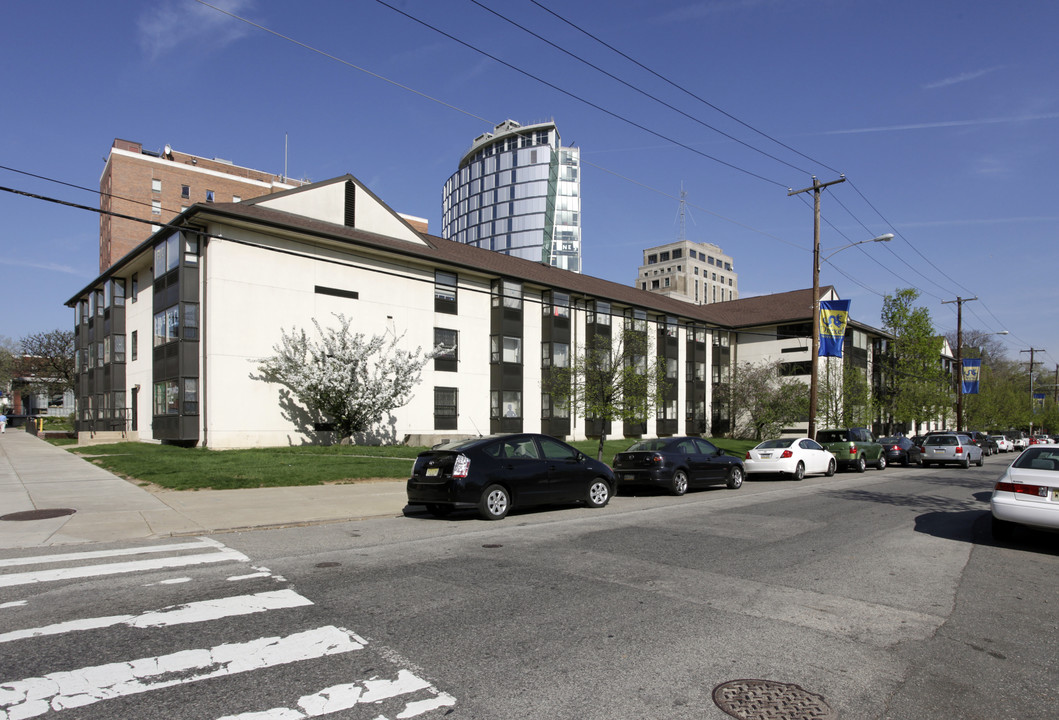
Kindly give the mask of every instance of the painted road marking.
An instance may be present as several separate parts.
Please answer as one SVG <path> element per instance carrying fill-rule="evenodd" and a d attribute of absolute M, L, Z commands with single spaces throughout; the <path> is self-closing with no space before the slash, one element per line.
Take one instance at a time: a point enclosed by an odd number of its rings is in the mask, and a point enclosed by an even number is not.
<path fill-rule="evenodd" d="M 0 687 L 0 720 L 10 720 L 34 717 L 50 712 L 86 706 L 107 699 L 132 695 L 193 682 L 232 675 L 362 649 L 367 642 L 348 630 L 332 626 L 323 627 L 283 637 L 262 638 L 249 642 L 221 645 L 208 649 L 187 650 L 165 655 L 47 674 L 42 677 L 6 682 Z"/>
<path fill-rule="evenodd" d="M 198 538 L 196 542 L 191 542 L 100 551 L 93 551 L 13 558 L 0 559 L 0 567 L 10 567 L 24 565 L 64 562 L 75 560 L 83 560 L 149 554 L 205 548 L 227 549 L 222 543 L 208 538 Z"/>
<path fill-rule="evenodd" d="M 395 680 L 371 679 L 362 682 L 331 686 L 311 695 L 304 696 L 299 699 L 297 708 L 278 707 L 264 711 L 225 716 L 218 720 L 297 720 L 331 714 L 352 708 L 358 704 L 373 704 L 402 695 L 424 690 L 432 693 L 433 697 L 408 702 L 396 718 L 411 718 L 433 709 L 455 705 L 455 698 L 445 693 L 439 692 L 429 683 L 407 670 L 402 669 Z"/>
<path fill-rule="evenodd" d="M 312 605 L 312 602 L 292 590 L 286 589 L 261 593 L 194 602 L 147 612 L 137 615 L 117 615 L 68 621 L 40 627 L 0 633 L 0 643 L 78 631 L 92 630 L 123 625 L 135 628 L 155 628 L 214 620 L 275 610 Z"/>
<path fill-rule="evenodd" d="M 249 562 L 249 557 L 235 550 L 225 548 L 216 552 L 211 553 L 93 565 L 0 575 L 0 587 L 7 587 L 44 582 L 67 580 L 178 567 L 201 564 L 225 562 Z"/>

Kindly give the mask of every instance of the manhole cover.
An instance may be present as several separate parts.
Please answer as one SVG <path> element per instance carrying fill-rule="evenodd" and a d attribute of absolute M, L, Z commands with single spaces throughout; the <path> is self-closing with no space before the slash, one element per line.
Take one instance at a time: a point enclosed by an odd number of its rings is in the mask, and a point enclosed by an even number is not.
<path fill-rule="evenodd" d="M 822 696 L 805 690 L 796 685 L 763 680 L 744 680 L 731 681 L 718 685 L 713 692 L 713 698 L 716 705 L 730 716 L 744 720 L 833 720 L 837 717 Z"/>
<path fill-rule="evenodd" d="M 53 509 L 46 509 L 18 512 L 0 516 L 0 521 L 26 521 L 48 519 L 75 514 L 76 510 L 68 508 L 55 508 Z"/>

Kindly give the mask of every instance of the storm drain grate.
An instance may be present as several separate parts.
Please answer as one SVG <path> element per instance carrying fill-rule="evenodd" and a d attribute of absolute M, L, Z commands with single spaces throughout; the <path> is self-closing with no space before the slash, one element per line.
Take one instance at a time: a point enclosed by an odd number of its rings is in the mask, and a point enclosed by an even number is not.
<path fill-rule="evenodd" d="M 723 683 L 714 689 L 713 698 L 716 705 L 727 714 L 741 720 L 833 720 L 837 717 L 823 697 L 795 685 L 763 680 L 743 679 Z"/>
<path fill-rule="evenodd" d="M 56 508 L 52 509 L 45 509 L 17 512 L 0 516 L 0 521 L 29 521 L 55 518 L 74 514 L 77 510 L 68 508 Z"/>

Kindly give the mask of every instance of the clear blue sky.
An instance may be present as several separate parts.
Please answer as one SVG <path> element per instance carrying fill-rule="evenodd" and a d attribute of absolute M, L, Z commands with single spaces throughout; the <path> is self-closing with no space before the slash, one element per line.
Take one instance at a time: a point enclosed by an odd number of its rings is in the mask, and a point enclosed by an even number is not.
<path fill-rule="evenodd" d="M 546 85 L 371 0 L 284 2 L 217 0 L 217 5 L 267 28 L 254 27 L 191 0 L 114 0 L 104 3 L 11 1 L 3 4 L 0 166 L 95 190 L 115 136 L 276 172 L 284 171 L 284 137 L 288 138 L 287 174 L 319 181 L 350 172 L 398 211 L 423 217 L 440 233 L 441 188 L 474 137 L 509 117 L 523 123 L 555 119 L 565 143 L 582 147 L 584 271 L 619 283 L 633 283 L 643 247 L 676 239 L 680 184 L 689 193 L 688 239 L 716 243 L 735 259 L 742 297 L 811 285 L 812 195 L 788 197 L 787 191 L 846 175 L 848 182 L 823 191 L 823 253 L 890 231 L 894 242 L 847 249 L 823 266 L 822 283 L 835 285 L 858 320 L 879 327 L 882 295 L 914 285 L 942 333 L 956 328 L 955 307 L 940 301 L 978 296 L 964 307 L 964 329 L 1003 331 L 1010 358 L 1033 346 L 1046 366 L 1059 364 L 1059 204 L 1056 199 L 1059 134 L 1059 3 L 1024 0 L 1004 4 L 950 0 L 618 0 L 590 2 L 539 0 L 573 27 L 529 0 L 481 0 L 495 15 L 470 0 L 389 0 L 395 7 L 551 84 Z M 31 332 L 72 327 L 72 312 L 61 304 L 97 275 L 98 221 L 96 214 L 0 192 L 1 335 L 16 339 Z M 98 194 L 0 169 L 0 185 L 98 208 Z M 507 17 L 687 114 L 677 113 L 549 46 L 498 16 Z M 722 114 L 580 33 L 578 26 L 729 115 Z"/>

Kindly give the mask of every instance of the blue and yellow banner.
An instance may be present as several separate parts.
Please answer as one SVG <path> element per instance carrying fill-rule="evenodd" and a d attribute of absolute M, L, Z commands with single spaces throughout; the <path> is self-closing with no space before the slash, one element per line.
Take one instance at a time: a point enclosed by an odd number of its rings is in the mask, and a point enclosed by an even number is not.
<path fill-rule="evenodd" d="M 1033 405 L 1035 409 L 1044 407 L 1045 399 L 1045 393 L 1033 393 Z"/>
<path fill-rule="evenodd" d="M 981 366 L 981 359 L 962 359 L 962 394 L 979 394 L 979 382 Z"/>
<path fill-rule="evenodd" d="M 818 356 L 842 357 L 842 348 L 847 325 L 850 305 L 851 300 L 834 300 L 820 302 L 819 330 L 820 342 Z"/>

